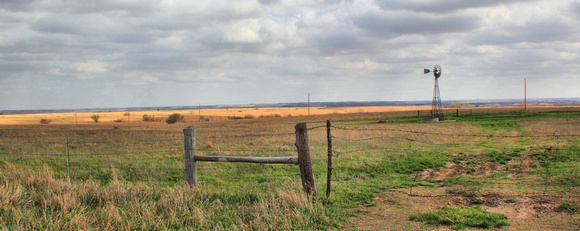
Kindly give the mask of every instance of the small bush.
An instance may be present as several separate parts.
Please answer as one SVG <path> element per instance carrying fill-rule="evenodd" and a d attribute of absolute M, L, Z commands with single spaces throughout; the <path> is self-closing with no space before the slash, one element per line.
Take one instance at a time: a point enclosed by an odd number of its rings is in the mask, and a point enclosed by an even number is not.
<path fill-rule="evenodd" d="M 184 116 L 180 114 L 176 113 L 171 114 L 168 118 L 167 118 L 165 122 L 168 124 L 172 124 L 178 122 L 184 122 Z"/>
<path fill-rule="evenodd" d="M 50 124 L 51 122 L 51 120 L 47 119 L 43 119 L 45 118 L 41 119 L 40 120 L 40 124 Z"/>
<path fill-rule="evenodd" d="M 156 117 L 153 115 L 149 115 L 145 114 L 141 117 L 143 118 L 142 121 L 145 122 L 159 122 L 163 119 L 162 118 Z"/>
<path fill-rule="evenodd" d="M 93 114 L 90 118 L 96 123 L 98 123 L 99 119 L 100 119 L 100 115 L 96 114 Z"/>
<path fill-rule="evenodd" d="M 118 119 L 114 120 L 114 122 L 118 123 L 123 122 L 123 119 Z"/>

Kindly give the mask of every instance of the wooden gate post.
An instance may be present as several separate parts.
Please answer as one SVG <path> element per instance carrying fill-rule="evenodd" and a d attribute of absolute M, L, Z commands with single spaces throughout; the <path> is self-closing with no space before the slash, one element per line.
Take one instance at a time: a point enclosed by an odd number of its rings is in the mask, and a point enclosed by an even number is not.
<path fill-rule="evenodd" d="M 196 152 L 196 128 L 187 128 L 183 129 L 184 137 L 184 150 L 185 172 L 185 176 L 186 186 L 189 188 L 197 187 L 197 171 L 195 158 Z"/>
<path fill-rule="evenodd" d="M 307 123 L 300 123 L 295 125 L 296 137 L 296 141 L 295 146 L 297 147 L 298 155 L 298 159 L 303 187 L 305 192 L 309 195 L 316 196 L 316 189 L 312 169 L 310 153 L 308 141 L 307 128 Z"/>

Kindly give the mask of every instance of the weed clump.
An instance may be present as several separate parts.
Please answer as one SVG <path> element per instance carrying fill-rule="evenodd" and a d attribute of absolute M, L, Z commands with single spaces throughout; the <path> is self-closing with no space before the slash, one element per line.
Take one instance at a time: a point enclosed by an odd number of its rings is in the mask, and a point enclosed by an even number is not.
<path fill-rule="evenodd" d="M 492 162 L 496 162 L 503 165 L 507 164 L 511 159 L 512 158 L 508 156 L 504 153 L 506 152 L 499 152 L 494 150 L 494 151 L 489 152 L 484 154 L 485 156 L 490 157 Z"/>
<path fill-rule="evenodd" d="M 564 211 L 565 211 L 572 214 L 579 213 L 580 213 L 580 205 L 577 204 L 573 202 L 569 201 L 563 201 L 558 207 L 559 210 Z"/>

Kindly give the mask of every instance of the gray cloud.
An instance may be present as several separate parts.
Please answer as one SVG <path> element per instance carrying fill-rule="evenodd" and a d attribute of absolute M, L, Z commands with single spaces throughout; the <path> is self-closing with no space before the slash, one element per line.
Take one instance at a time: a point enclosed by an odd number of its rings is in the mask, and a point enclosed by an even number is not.
<path fill-rule="evenodd" d="M 290 1 L 272 0 L 250 1 L 99 1 L 0 1 L 0 109 L 116 107 L 246 103 L 302 102 L 306 94 L 311 93 L 314 101 L 387 100 L 431 100 L 432 81 L 420 71 L 439 62 L 445 69 L 444 77 L 441 81 L 444 99 L 499 98 L 518 98 L 519 94 L 507 88 L 519 87 L 523 73 L 531 80 L 540 80 L 559 89 L 540 94 L 552 97 L 576 96 L 580 81 L 574 70 L 580 60 L 576 26 L 580 16 L 580 3 L 570 0 L 557 4 L 549 0 L 435 1 L 372 1 Z"/>
<path fill-rule="evenodd" d="M 460 15 L 436 16 L 421 14 L 414 14 L 391 12 L 368 12 L 354 19 L 354 23 L 361 28 L 380 36 L 398 36 L 406 34 L 439 34 L 446 33 L 465 32 L 477 28 L 478 24 L 478 18 L 471 16 Z"/>
<path fill-rule="evenodd" d="M 478 0 L 437 0 L 439 1 L 431 0 L 408 0 L 386 1 L 381 1 L 379 0 L 375 2 L 384 10 L 407 10 L 419 12 L 425 12 L 439 14 L 451 13 L 456 11 L 489 7 L 493 7 L 521 2 L 527 2 L 529 3 L 537 0 L 488 0 L 484 1 Z"/>
<path fill-rule="evenodd" d="M 560 41 L 562 40 L 573 41 L 577 39 L 578 34 L 572 25 L 565 24 L 559 20 L 546 20 L 542 21 L 530 21 L 523 25 L 512 25 L 492 28 L 472 36 L 471 44 L 476 45 L 501 45 L 528 42 L 531 43 L 539 43 Z"/>

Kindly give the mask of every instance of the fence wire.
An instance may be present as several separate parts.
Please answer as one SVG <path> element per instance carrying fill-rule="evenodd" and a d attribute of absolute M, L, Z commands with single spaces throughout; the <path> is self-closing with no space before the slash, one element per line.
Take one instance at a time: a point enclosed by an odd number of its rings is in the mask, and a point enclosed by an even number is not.
<path fill-rule="evenodd" d="M 580 134 L 575 130 L 539 135 L 522 132 L 518 135 L 471 133 L 475 131 L 440 132 L 438 127 L 422 130 L 391 128 L 387 125 L 368 124 L 331 126 L 333 143 L 333 180 L 340 187 L 364 187 L 371 190 L 399 192 L 414 196 L 437 197 L 455 197 L 463 195 L 455 193 L 428 194 L 430 188 L 451 185 L 458 187 L 470 187 L 473 191 L 484 186 L 497 188 L 523 186 L 533 188 L 537 193 L 501 194 L 506 197 L 533 195 L 564 197 L 568 191 L 579 191 L 579 171 L 565 171 L 567 178 L 562 176 L 561 169 L 579 167 L 578 164 L 553 161 L 551 166 L 543 166 L 551 158 L 567 153 L 578 153 L 578 146 L 569 147 L 561 143 L 575 142 Z M 32 165 L 36 163 L 49 165 L 59 172 L 58 177 L 64 177 L 67 165 L 66 158 L 70 157 L 73 180 L 91 180 L 110 181 L 115 174 L 126 181 L 183 183 L 183 132 L 178 130 L 172 131 L 149 130 L 143 131 L 89 130 L 85 131 L 65 130 L 52 130 L 32 131 L 28 129 L 0 129 L 0 160 Z M 199 155 L 264 156 L 272 157 L 283 156 L 296 156 L 295 135 L 291 128 L 253 130 L 242 128 L 217 129 L 201 128 L 197 130 L 196 149 Z M 198 165 L 200 181 L 219 182 L 224 179 L 242 181 L 259 181 L 289 178 L 297 180 L 300 173 L 296 166 L 244 164 L 204 163 Z M 455 175 L 446 180 L 429 178 L 424 169 L 410 174 L 396 173 L 405 176 L 398 179 L 404 188 L 394 189 L 390 185 L 373 182 L 378 177 L 370 175 L 393 174 L 389 172 L 372 173 L 369 169 L 379 166 L 393 166 L 401 163 L 402 159 L 437 151 L 452 161 L 451 167 L 446 166 L 438 167 L 442 169 L 463 166 Z M 318 187 L 324 187 L 327 157 L 326 125 L 308 127 L 312 160 Z M 480 161 L 499 158 L 492 162 L 496 169 L 477 169 Z M 531 168 L 517 161 L 524 161 L 524 156 L 538 163 L 537 167 Z M 488 170 L 503 173 L 493 178 L 478 173 Z M 499 164 L 503 159 L 497 157 L 508 155 L 512 164 Z M 514 178 L 523 174 L 533 176 L 526 180 Z M 524 146 L 512 140 L 528 140 Z M 389 180 L 390 176 L 383 175 L 381 179 Z M 460 178 L 464 176 L 477 176 L 469 179 Z M 65 140 L 68 136 L 68 156 Z M 473 174 L 467 173 L 467 168 L 472 168 Z M 474 164 L 467 164 L 466 160 L 473 160 Z M 425 163 L 416 163 L 413 168 Z M 416 190 L 422 188 L 420 195 Z"/>

